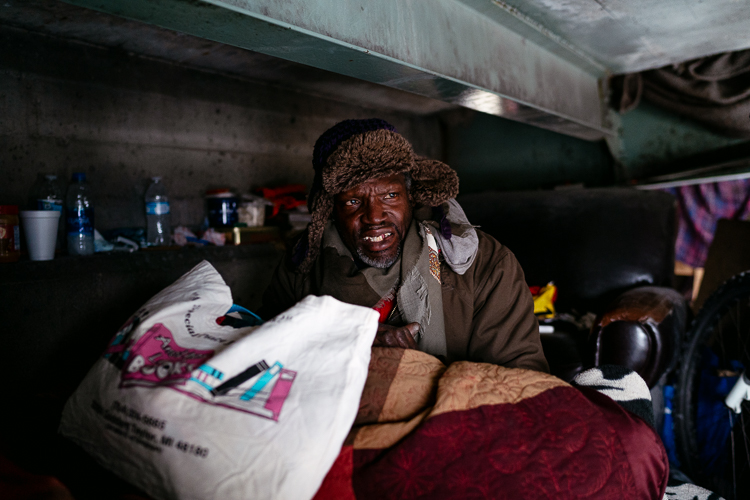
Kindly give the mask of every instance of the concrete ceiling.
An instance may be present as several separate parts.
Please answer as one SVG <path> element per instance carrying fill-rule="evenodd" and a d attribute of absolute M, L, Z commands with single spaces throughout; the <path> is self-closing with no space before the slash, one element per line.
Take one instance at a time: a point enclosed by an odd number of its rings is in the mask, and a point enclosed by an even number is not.
<path fill-rule="evenodd" d="M 48 36 L 67 39 L 72 43 L 88 43 L 200 70 L 213 72 L 231 77 L 355 105 L 410 114 L 425 115 L 456 108 L 458 106 L 349 77 L 290 62 L 286 60 L 173 31 L 53 0 L 6 0 L 0 3 L 0 24 Z"/>
<path fill-rule="evenodd" d="M 429 113 L 458 105 L 591 140 L 617 135 L 618 122 L 606 104 L 609 75 L 644 70 L 720 52 L 750 48 L 750 0 L 470 0 L 212 0 L 62 0 L 72 7 L 55 0 L 2 0 L 0 22 L 110 46 L 230 74 L 271 81 L 309 91 L 347 96 L 373 94 L 374 98 L 411 112 Z"/>
<path fill-rule="evenodd" d="M 746 0 L 510 0 L 504 1 L 489 0 L 500 9 L 515 12 L 517 16 L 527 18 L 538 31 L 558 40 L 561 45 L 569 47 L 600 64 L 610 72 L 616 74 L 642 71 L 713 54 L 750 48 L 750 3 Z"/>
<path fill-rule="evenodd" d="M 587 139 L 597 139 L 613 134 L 612 125 L 607 122 L 600 77 L 606 73 L 575 53 L 562 55 L 546 49 L 547 38 L 538 43 L 524 35 L 529 26 L 491 3 L 486 3 L 502 22 L 459 0 L 380 0 L 376 2 L 364 0 L 294 0 L 282 2 L 271 0 L 64 0 L 71 4 L 185 33 L 328 71 Z"/>

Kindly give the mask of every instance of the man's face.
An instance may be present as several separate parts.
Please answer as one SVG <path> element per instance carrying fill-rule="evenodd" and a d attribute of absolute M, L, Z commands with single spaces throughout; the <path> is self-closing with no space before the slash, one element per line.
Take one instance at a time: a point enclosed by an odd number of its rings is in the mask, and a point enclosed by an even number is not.
<path fill-rule="evenodd" d="M 343 241 L 349 250 L 367 265 L 379 268 L 388 268 L 397 260 L 400 254 L 403 240 L 412 218 L 412 206 L 403 173 L 367 181 L 349 190 L 336 195 L 334 209 L 335 225 Z"/>

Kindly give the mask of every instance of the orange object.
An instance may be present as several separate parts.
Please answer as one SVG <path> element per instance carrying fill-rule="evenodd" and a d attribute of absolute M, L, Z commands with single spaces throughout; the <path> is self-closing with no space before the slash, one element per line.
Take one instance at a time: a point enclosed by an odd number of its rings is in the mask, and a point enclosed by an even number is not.
<path fill-rule="evenodd" d="M 0 262 L 14 262 L 18 260 L 20 256 L 20 238 L 18 212 L 18 206 L 14 205 L 0 205 Z"/>
<path fill-rule="evenodd" d="M 557 287 L 551 282 L 543 287 L 535 286 L 529 287 L 533 297 L 534 303 L 534 313 L 540 318 L 546 319 L 553 318 L 555 315 L 554 303 L 557 298 Z"/>
<path fill-rule="evenodd" d="M 301 205 L 306 205 L 306 189 L 304 185 L 300 184 L 291 184 L 273 188 L 258 188 L 257 193 L 262 197 L 267 199 L 273 203 L 273 209 L 270 217 L 274 217 L 282 210 L 289 210 Z"/>

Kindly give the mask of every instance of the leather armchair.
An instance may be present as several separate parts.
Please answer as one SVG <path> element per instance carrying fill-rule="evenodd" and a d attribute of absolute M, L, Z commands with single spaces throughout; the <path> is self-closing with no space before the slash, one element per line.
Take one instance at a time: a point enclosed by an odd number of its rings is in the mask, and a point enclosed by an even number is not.
<path fill-rule="evenodd" d="M 662 375 L 673 368 L 678 358 L 678 354 L 686 324 L 688 308 L 684 297 L 673 289 L 658 287 L 639 287 L 621 294 L 597 319 L 590 333 L 586 353 L 588 357 L 584 364 L 591 366 L 614 364 L 624 366 L 638 373 L 651 388 L 657 384 Z"/>
<path fill-rule="evenodd" d="M 606 364 L 619 364 L 638 372 L 652 388 L 665 372 L 673 367 L 685 327 L 688 310 L 686 300 L 672 288 L 676 226 L 675 201 L 671 195 L 661 192 L 618 188 L 522 192 L 489 192 L 466 195 L 458 199 L 470 221 L 511 249 L 519 260 L 529 285 L 543 285 L 551 281 L 558 287 L 557 311 L 578 314 L 593 312 L 598 316 L 590 332 L 561 322 L 555 322 L 556 333 L 542 335 L 542 343 L 553 374 L 568 381 L 585 368 Z"/>

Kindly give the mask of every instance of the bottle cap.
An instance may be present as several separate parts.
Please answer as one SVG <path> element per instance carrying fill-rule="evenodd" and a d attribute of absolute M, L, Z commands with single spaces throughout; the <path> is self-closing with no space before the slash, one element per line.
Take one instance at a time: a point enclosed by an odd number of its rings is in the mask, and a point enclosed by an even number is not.
<path fill-rule="evenodd" d="M 72 177 L 72 181 L 75 182 L 82 182 L 86 181 L 86 175 L 85 173 L 77 172 L 78 173 L 73 173 Z"/>
<path fill-rule="evenodd" d="M 153 182 L 158 182 L 160 181 L 162 177 L 160 176 L 155 176 L 151 178 Z"/>
<path fill-rule="evenodd" d="M 221 188 L 217 189 L 210 189 L 205 192 L 206 197 L 210 197 L 227 198 L 236 196 L 227 188 Z"/>
<path fill-rule="evenodd" d="M 0 205 L 0 214 L 9 215 L 18 215 L 18 206 L 16 205 Z"/>
<path fill-rule="evenodd" d="M 52 181 L 57 179 L 57 175 L 51 174 L 49 174 L 45 176 L 46 179 Z"/>

